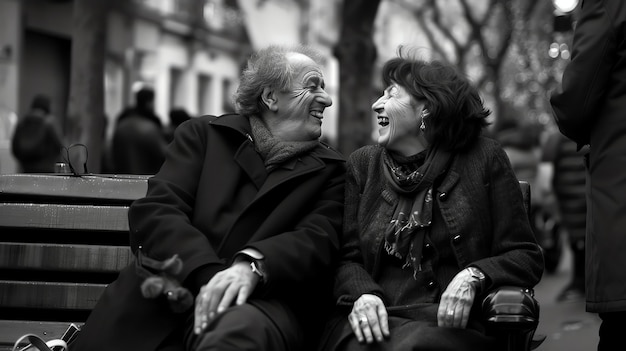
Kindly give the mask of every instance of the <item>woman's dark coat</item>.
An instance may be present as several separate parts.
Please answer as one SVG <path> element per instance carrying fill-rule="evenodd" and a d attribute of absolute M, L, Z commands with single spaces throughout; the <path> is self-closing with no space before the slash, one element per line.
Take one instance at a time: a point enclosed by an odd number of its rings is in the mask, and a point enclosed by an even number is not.
<path fill-rule="evenodd" d="M 444 269 L 434 262 L 432 278 L 425 276 L 423 283 L 414 283 L 411 291 L 404 291 L 406 279 L 399 279 L 394 287 L 388 280 L 386 289 L 377 282 L 387 278 L 379 273 L 385 269 L 380 262 L 389 262 L 381 256 L 387 254 L 382 247 L 386 229 L 399 197 L 384 176 L 383 148 L 378 146 L 367 146 L 356 151 L 349 158 L 346 185 L 346 205 L 344 223 L 344 241 L 341 248 L 340 264 L 336 274 L 334 295 L 338 306 L 346 306 L 346 313 L 350 311 L 353 302 L 365 293 L 375 294 L 383 298 L 390 315 L 394 314 L 393 310 L 401 307 L 434 305 L 429 310 L 435 320 L 440 296 L 457 272 L 470 265 L 480 268 L 489 278 L 489 284 L 485 289 L 506 285 L 533 287 L 538 283 L 543 272 L 543 257 L 530 226 L 519 185 L 506 154 L 495 141 L 481 137 L 471 148 L 455 155 L 447 172 L 436 184 L 432 191 L 443 221 L 433 222 L 430 237 L 446 237 L 457 267 Z M 429 346 L 436 350 L 441 341 L 434 340 L 435 344 Z M 430 250 L 425 245 L 424 256 Z M 328 340 L 330 345 L 337 340 Z M 327 345 L 328 351 L 335 348 Z"/>
<path fill-rule="evenodd" d="M 581 13 L 574 35 L 572 58 L 563 75 L 562 92 L 553 96 L 551 101 L 556 121 L 562 133 L 578 143 L 579 148 L 587 143 L 591 146 L 588 157 L 586 259 L 586 311 L 601 313 L 605 312 L 626 311 L 626 236 L 626 120 L 626 1 L 585 0 L 582 4 Z"/>
<path fill-rule="evenodd" d="M 183 270 L 177 278 L 184 282 L 199 266 L 210 272 L 206 279 L 230 264 L 234 254 L 246 247 L 254 248 L 263 254 L 268 280 L 252 297 L 263 310 L 264 300 L 281 299 L 302 318 L 300 322 L 315 321 L 322 300 L 330 291 L 329 270 L 335 259 L 343 212 L 345 162 L 340 154 L 321 144 L 310 153 L 284 165 L 267 174 L 262 159 L 255 150 L 248 120 L 240 115 L 227 115 L 218 118 L 210 116 L 191 120 L 177 128 L 174 142 L 169 147 L 166 161 L 157 175 L 150 179 L 147 197 L 134 202 L 129 212 L 131 249 L 135 252 L 140 248 L 143 254 L 161 261 L 177 253 L 183 261 Z M 117 281 L 109 286 L 71 351 L 91 350 L 154 350 L 187 314 L 175 314 L 169 311 L 164 301 L 141 298 L 139 287 L 140 281 L 132 266 L 123 271 Z M 288 327 L 293 321 L 275 320 L 280 327 Z"/>

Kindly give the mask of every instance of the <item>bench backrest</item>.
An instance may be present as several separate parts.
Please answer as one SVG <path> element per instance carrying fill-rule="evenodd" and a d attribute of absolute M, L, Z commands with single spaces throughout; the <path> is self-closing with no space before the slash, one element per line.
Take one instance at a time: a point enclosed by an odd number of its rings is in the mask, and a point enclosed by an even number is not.
<path fill-rule="evenodd" d="M 112 282 L 122 268 L 130 263 L 132 256 L 128 244 L 128 208 L 132 201 L 145 195 L 147 188 L 147 176 L 85 176 L 19 174 L 15 175 L 0 175 L 0 345 L 12 345 L 24 333 L 34 333 L 45 339 L 60 336 L 70 322 L 84 322 L 108 283 Z"/>
<path fill-rule="evenodd" d="M 71 323 L 82 324 L 108 284 L 113 281 L 121 269 L 131 262 L 132 255 L 128 246 L 128 206 L 136 199 L 144 196 L 147 190 L 147 176 L 84 176 L 19 174 L 15 175 L 0 175 L 0 348 L 11 346 L 22 334 L 33 333 L 45 339 L 59 338 Z M 530 185 L 522 180 L 520 185 L 527 210 L 530 206 Z"/>

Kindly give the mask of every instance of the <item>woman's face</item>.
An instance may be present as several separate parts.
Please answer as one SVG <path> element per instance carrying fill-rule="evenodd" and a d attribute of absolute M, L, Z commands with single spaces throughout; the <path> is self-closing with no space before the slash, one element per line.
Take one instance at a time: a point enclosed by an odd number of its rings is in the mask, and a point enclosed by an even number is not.
<path fill-rule="evenodd" d="M 379 126 L 379 131 L 378 144 L 388 149 L 405 153 L 403 148 L 414 143 L 417 139 L 421 132 L 419 128 L 421 121 L 420 113 L 424 106 L 424 102 L 414 100 L 406 90 L 401 86 L 394 82 L 388 87 L 384 91 L 383 95 L 372 105 L 372 109 L 376 112 Z"/>

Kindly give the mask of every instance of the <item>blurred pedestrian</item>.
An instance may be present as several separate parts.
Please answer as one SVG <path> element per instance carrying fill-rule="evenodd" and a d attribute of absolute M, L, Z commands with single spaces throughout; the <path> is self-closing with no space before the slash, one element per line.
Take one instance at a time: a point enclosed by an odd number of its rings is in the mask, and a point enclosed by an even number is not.
<path fill-rule="evenodd" d="M 586 309 L 590 312 L 597 312 L 602 321 L 599 330 L 598 351 L 623 349 L 623 334 L 626 329 L 626 242 L 626 109 L 626 10 L 626 0 L 586 0 L 581 2 L 580 14 L 574 33 L 572 48 L 572 60 L 565 69 L 562 82 L 562 91 L 551 98 L 555 119 L 562 133 L 577 143 L 579 149 L 586 144 L 590 145 L 589 153 L 584 156 L 587 169 L 587 191 L 588 199 L 586 245 Z"/>
<path fill-rule="evenodd" d="M 12 152 L 19 164 L 21 171 L 25 173 L 54 173 L 56 163 L 62 160 L 62 154 L 63 144 L 61 134 L 55 118 L 51 113 L 51 101 L 49 97 L 43 94 L 39 94 L 34 97 L 31 104 L 30 109 L 18 122 L 12 140 Z"/>
<path fill-rule="evenodd" d="M 114 172 L 120 174 L 137 174 L 152 175 L 158 172 L 165 158 L 165 151 L 167 144 L 162 123 L 154 111 L 155 93 L 151 88 L 143 88 L 135 93 L 135 105 L 123 111 L 117 119 L 112 140 L 112 159 Z"/>
<path fill-rule="evenodd" d="M 537 167 L 539 163 L 538 148 L 538 139 L 533 130 L 531 125 L 521 123 L 515 119 L 511 118 L 505 120 L 501 125 L 500 131 L 496 133 L 496 138 L 500 143 L 507 155 L 517 179 L 529 182 L 531 186 L 531 191 L 534 191 L 534 185 L 537 173 Z M 533 200 L 533 196 L 531 196 L 531 201 Z"/>
<path fill-rule="evenodd" d="M 537 182 L 543 193 L 554 195 L 542 197 L 548 201 L 554 201 L 561 228 L 565 230 L 572 253 L 572 276 L 570 282 L 557 296 L 557 301 L 575 301 L 584 299 L 585 283 L 585 243 L 586 221 L 586 196 L 585 192 L 586 174 L 583 162 L 583 151 L 577 151 L 577 144 L 557 131 L 549 135 L 542 148 L 542 157 L 539 169 L 539 178 L 542 180 Z"/>
<path fill-rule="evenodd" d="M 172 141 L 174 136 L 174 132 L 178 126 L 191 118 L 190 114 L 183 108 L 177 107 L 179 108 L 174 108 L 170 110 L 169 115 L 169 125 L 165 129 L 165 136 L 168 143 Z"/>

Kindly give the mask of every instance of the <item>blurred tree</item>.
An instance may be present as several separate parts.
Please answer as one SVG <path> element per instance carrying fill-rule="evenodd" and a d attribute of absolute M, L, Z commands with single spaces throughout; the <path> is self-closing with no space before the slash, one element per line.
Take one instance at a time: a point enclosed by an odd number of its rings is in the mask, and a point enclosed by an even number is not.
<path fill-rule="evenodd" d="M 550 107 L 545 104 L 547 92 L 554 88 L 555 76 L 562 70 L 558 66 L 563 63 L 550 59 L 548 55 L 549 46 L 553 40 L 551 27 L 552 9 L 551 2 L 536 0 L 427 0 L 419 3 L 409 0 L 389 0 L 400 4 L 413 13 L 419 26 L 428 39 L 433 50 L 440 58 L 455 64 L 477 84 L 494 113 L 494 129 L 498 129 L 499 118 L 509 99 L 516 106 L 525 106 L 525 113 L 521 117 L 546 123 L 546 114 Z"/>
<path fill-rule="evenodd" d="M 74 0 L 73 17 L 73 32 L 72 41 L 70 90 L 66 136 L 70 144 L 79 143 L 84 144 L 89 152 L 86 162 L 89 172 L 94 173 L 100 172 L 103 142 L 104 116 L 104 69 L 106 49 L 106 15 L 115 1 L 85 0 Z M 78 172 L 83 172 L 82 165 L 85 160 L 86 155 L 74 154 L 71 160 Z"/>
<path fill-rule="evenodd" d="M 370 107 L 373 101 L 372 78 L 377 53 L 373 38 L 374 23 L 380 2 L 380 0 L 344 0 L 341 17 L 342 21 L 339 40 L 334 48 L 334 54 L 337 58 L 340 66 L 340 76 L 338 136 L 338 150 L 347 156 L 356 149 L 371 142 L 372 125 Z"/>

